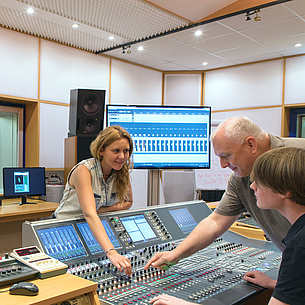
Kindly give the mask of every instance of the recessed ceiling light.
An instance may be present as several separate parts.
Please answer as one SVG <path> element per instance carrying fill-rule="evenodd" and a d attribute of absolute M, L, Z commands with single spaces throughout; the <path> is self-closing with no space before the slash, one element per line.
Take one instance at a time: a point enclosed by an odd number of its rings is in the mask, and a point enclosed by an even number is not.
<path fill-rule="evenodd" d="M 116 38 L 113 36 L 109 36 L 108 39 L 110 40 L 114 40 Z"/>
<path fill-rule="evenodd" d="M 75 23 L 76 24 L 72 24 L 73 29 L 74 28 L 78 28 L 79 26 L 79 25 Z"/>
<path fill-rule="evenodd" d="M 202 62 L 203 67 L 204 66 L 208 65 L 208 62 Z"/>
<path fill-rule="evenodd" d="M 139 46 L 138 49 L 138 51 L 143 51 L 144 49 L 144 47 L 143 46 Z"/>
<path fill-rule="evenodd" d="M 27 9 L 27 13 L 29 14 L 33 14 L 34 13 L 34 9 L 30 7 Z"/>
<path fill-rule="evenodd" d="M 301 47 L 303 45 L 301 43 L 297 43 L 293 46 L 297 47 Z"/>
<path fill-rule="evenodd" d="M 195 36 L 201 36 L 203 34 L 201 30 L 197 30 L 195 33 Z"/>

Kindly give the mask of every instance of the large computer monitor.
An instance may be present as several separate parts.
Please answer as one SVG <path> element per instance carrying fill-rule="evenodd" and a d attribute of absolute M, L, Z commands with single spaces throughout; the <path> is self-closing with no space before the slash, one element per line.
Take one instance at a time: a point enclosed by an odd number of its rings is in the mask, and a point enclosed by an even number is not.
<path fill-rule="evenodd" d="M 181 169 L 210 168 L 210 140 L 211 118 L 211 107 L 157 106 L 127 105 L 106 105 L 106 118 L 107 126 L 119 125 L 129 132 L 134 142 L 133 158 L 134 168 L 143 169 Z"/>
<path fill-rule="evenodd" d="M 32 196 L 45 196 L 46 192 L 45 175 L 45 167 L 14 167 L 10 168 L 3 168 L 3 180 L 4 198 L 14 197 L 16 198 L 20 197 L 22 199 L 20 204 L 30 203 L 25 198 Z"/>

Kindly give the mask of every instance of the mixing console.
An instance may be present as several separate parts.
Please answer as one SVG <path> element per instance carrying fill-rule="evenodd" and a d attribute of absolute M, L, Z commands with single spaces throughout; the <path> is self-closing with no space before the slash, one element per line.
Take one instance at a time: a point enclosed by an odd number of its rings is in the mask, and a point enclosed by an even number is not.
<path fill-rule="evenodd" d="M 13 258 L 10 258 L 10 257 L 2 259 L 0 255 L 1 260 L 0 261 L 0 287 L 27 280 L 32 279 L 38 277 L 38 271 L 17 261 Z"/>
<path fill-rule="evenodd" d="M 101 304 L 109 304 L 128 305 L 147 304 L 155 296 L 164 293 L 178 297 L 195 303 L 206 304 L 238 304 L 253 295 L 264 290 L 260 287 L 246 284 L 242 279 L 245 272 L 251 270 L 260 270 L 275 277 L 281 260 L 281 255 L 271 243 L 247 238 L 232 232 L 227 232 L 213 242 L 210 246 L 183 260 L 166 271 L 161 271 L 151 267 L 147 270 L 143 270 L 148 261 L 156 252 L 173 250 L 202 219 L 209 215 L 211 211 L 203 201 L 171 204 L 143 209 L 104 214 L 100 218 L 112 243 L 121 254 L 129 258 L 132 266 L 133 274 L 129 278 L 119 271 L 110 262 L 94 238 L 88 225 L 82 218 L 65 220 L 52 220 L 24 223 L 23 228 L 23 246 L 37 245 L 49 255 L 62 261 L 69 266 L 68 273 L 96 282 L 98 286 L 97 291 Z"/>

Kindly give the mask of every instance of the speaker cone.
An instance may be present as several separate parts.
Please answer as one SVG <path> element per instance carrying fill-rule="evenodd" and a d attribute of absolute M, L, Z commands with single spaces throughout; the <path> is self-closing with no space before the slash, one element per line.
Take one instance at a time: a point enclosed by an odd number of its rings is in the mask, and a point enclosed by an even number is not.
<path fill-rule="evenodd" d="M 93 134 L 98 132 L 100 127 L 98 124 L 99 124 L 99 121 L 95 119 L 87 119 L 85 124 L 82 129 L 82 133 L 89 134 Z"/>
<path fill-rule="evenodd" d="M 96 94 L 91 92 L 84 95 L 82 99 L 81 98 L 80 106 L 85 113 L 93 115 L 94 114 L 100 111 L 101 106 L 102 108 L 103 103 L 101 103 L 100 97 Z"/>

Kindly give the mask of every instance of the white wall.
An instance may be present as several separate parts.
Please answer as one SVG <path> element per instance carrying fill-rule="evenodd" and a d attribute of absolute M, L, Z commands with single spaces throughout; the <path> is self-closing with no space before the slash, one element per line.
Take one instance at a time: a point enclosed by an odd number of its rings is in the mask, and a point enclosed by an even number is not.
<path fill-rule="evenodd" d="M 220 122 L 232 117 L 243 115 L 246 116 L 257 124 L 260 128 L 269 133 L 280 136 L 281 134 L 281 107 L 276 107 L 274 108 L 252 109 L 239 110 L 227 112 L 222 112 L 212 113 L 212 122 Z"/>
<path fill-rule="evenodd" d="M 285 104 L 292 104 L 305 103 L 305 92 L 304 88 L 305 80 L 305 55 L 300 57 L 288 58 L 286 61 L 286 77 L 285 81 L 286 85 L 285 90 Z"/>
<path fill-rule="evenodd" d="M 0 29 L 0 94 L 33 99 L 38 99 L 38 67 L 39 59 L 38 61 L 39 46 L 38 39 L 33 37 L 9 30 L 1 28 Z"/>
<path fill-rule="evenodd" d="M 164 97 L 164 104 L 167 105 L 174 106 L 178 105 L 191 106 L 200 106 L 201 90 L 201 85 L 202 81 L 201 74 L 169 74 L 165 76 L 165 81 L 164 86 L 165 90 Z"/>
<path fill-rule="evenodd" d="M 235 67 L 207 72 L 205 75 L 205 105 L 211 106 L 213 111 L 243 108 L 250 107 L 263 107 L 268 106 L 281 105 L 282 99 L 282 93 L 283 63 L 281 59 L 273 61 Z"/>
<path fill-rule="evenodd" d="M 87 89 L 106 89 L 108 93 L 109 83 L 109 59 L 104 57 L 51 42 L 43 40 L 41 42 L 41 63 L 40 86 L 40 99 L 42 100 L 63 103 L 70 103 L 70 90 L 78 88 Z"/>
<path fill-rule="evenodd" d="M 283 60 L 274 60 L 276 61 L 265 62 L 205 72 L 204 101 L 204 105 L 212 106 L 212 124 L 215 125 L 224 120 L 233 116 L 244 115 L 248 117 L 258 124 L 264 131 L 277 135 L 281 135 L 281 114 L 283 74 Z M 206 184 L 206 189 L 224 189 L 231 170 L 220 168 L 218 158 L 214 155 L 213 148 L 211 148 L 211 169 L 207 169 L 197 170 L 192 177 L 196 178 L 192 184 L 187 183 L 181 184 L 181 181 L 190 181 L 189 172 L 181 172 L 170 175 L 165 173 L 171 179 L 163 179 L 164 191 L 166 200 L 172 200 L 178 192 L 181 201 L 188 200 L 191 193 L 196 187 L 203 188 L 202 181 Z M 194 91 L 196 96 L 200 90 L 201 84 L 199 81 L 196 86 L 194 81 L 187 81 L 186 76 L 178 74 L 173 78 L 171 74 L 165 77 L 167 80 L 165 90 L 166 104 L 185 105 L 191 100 L 191 105 L 196 105 L 194 97 L 191 93 L 189 100 L 185 95 L 183 99 L 178 98 L 174 93 L 179 92 L 186 93 Z M 176 92 L 173 83 L 178 87 Z M 197 177 L 204 178 L 199 181 Z M 271 106 L 269 109 L 264 106 Z"/>
<path fill-rule="evenodd" d="M 154 70 L 148 69 L 115 60 L 112 60 L 111 67 L 111 104 L 147 105 L 161 105 L 162 89 L 162 73 Z"/>
<path fill-rule="evenodd" d="M 110 59 L 105 57 L 86 52 L 45 40 L 41 40 L 41 46 L 39 54 L 39 39 L 31 36 L 0 28 L 0 66 L 1 70 L 0 79 L 0 94 L 33 99 L 39 101 L 39 165 L 48 168 L 64 168 L 64 140 L 68 135 L 70 90 L 75 88 L 92 89 L 106 89 L 106 103 L 109 103 L 110 65 L 111 67 L 111 104 L 134 104 L 161 105 L 162 93 L 162 73 L 157 71 L 114 60 L 110 63 Z M 134 207 L 147 206 L 147 171 L 136 171 L 132 174 L 133 182 Z M 40 96 L 38 96 L 38 88 L 40 88 Z"/>
<path fill-rule="evenodd" d="M 39 165 L 49 168 L 64 168 L 64 139 L 67 135 L 68 129 L 68 109 L 70 89 L 78 88 L 97 89 L 106 89 L 107 94 L 106 101 L 115 104 L 134 104 L 161 105 L 163 93 L 165 105 L 180 105 L 197 106 L 201 104 L 200 98 L 202 85 L 201 74 L 165 74 L 164 92 L 162 93 L 162 73 L 154 70 L 89 53 L 48 41 L 41 40 L 41 48 L 39 54 L 39 39 L 9 30 L 0 28 L 0 66 L 1 70 L 0 79 L 0 94 L 37 100 L 40 104 L 40 150 Z M 283 98 L 285 104 L 296 104 L 305 102 L 304 80 L 305 76 L 305 56 L 286 58 L 286 70 L 283 72 L 283 59 L 251 64 L 205 72 L 204 97 L 204 104 L 212 107 L 212 119 L 217 122 L 236 115 L 245 115 L 253 120 L 266 131 L 277 135 L 281 135 L 281 124 L 282 102 Z M 147 171 L 134 173 L 134 197 L 138 204 L 142 205 L 143 199 L 147 200 L 147 192 L 142 183 L 147 177 Z M 167 198 L 174 198 L 176 192 L 181 179 L 180 174 L 169 174 L 170 184 L 166 182 L 163 186 Z M 282 88 L 285 73 L 285 89 Z M 189 194 L 189 190 L 183 190 L 183 194 Z M 163 181 L 169 181 L 166 177 Z"/>
<path fill-rule="evenodd" d="M 40 131 L 39 154 L 39 165 L 48 168 L 64 168 L 64 139 L 67 138 L 67 134 L 69 117 L 69 108 L 64 106 L 40 103 Z"/>

